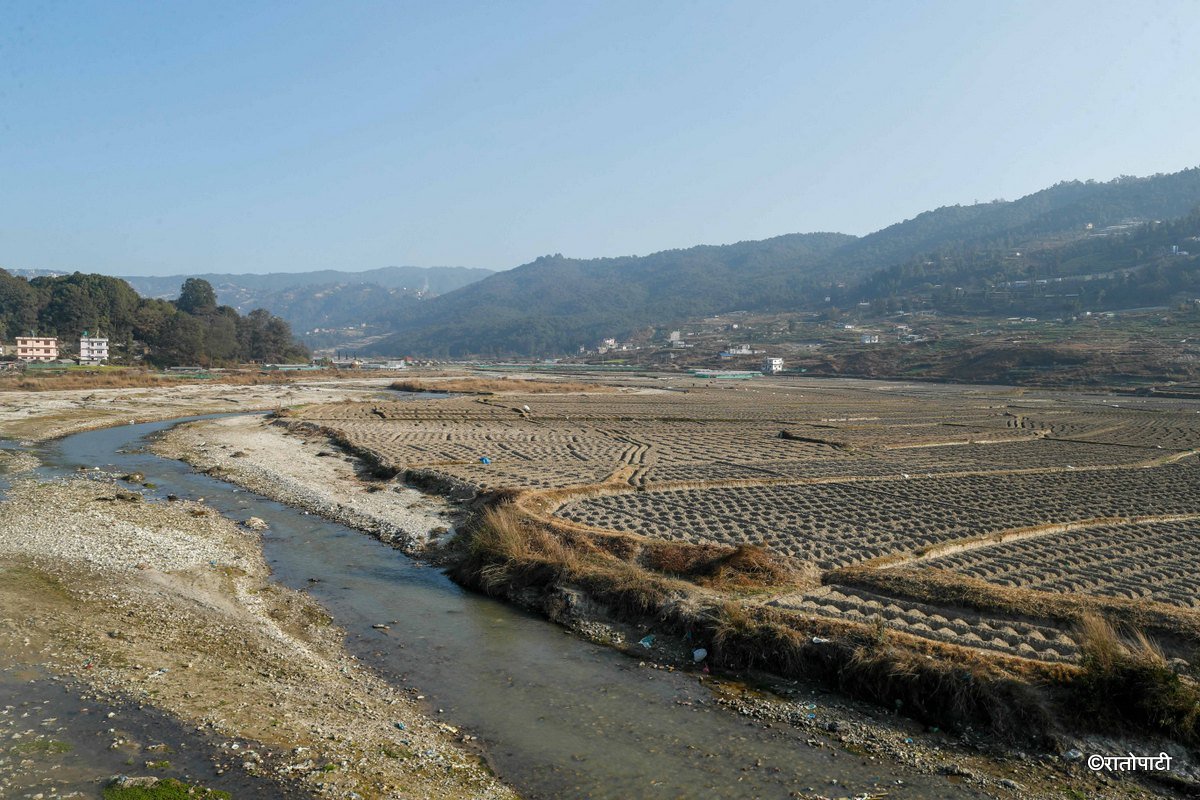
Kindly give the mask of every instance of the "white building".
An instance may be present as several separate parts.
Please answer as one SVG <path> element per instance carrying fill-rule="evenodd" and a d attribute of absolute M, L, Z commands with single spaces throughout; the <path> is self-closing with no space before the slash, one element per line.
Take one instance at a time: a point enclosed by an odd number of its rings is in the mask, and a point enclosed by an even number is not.
<path fill-rule="evenodd" d="M 109 341 L 106 337 L 90 336 L 86 330 L 80 339 L 79 364 L 99 364 L 109 359 Z"/>
<path fill-rule="evenodd" d="M 878 334 L 863 334 L 860 338 L 861 344 L 878 344 L 880 340 Z"/>
<path fill-rule="evenodd" d="M 763 358 L 761 370 L 765 374 L 777 374 L 782 372 L 784 368 L 784 362 L 782 358 L 772 357 Z"/>
<path fill-rule="evenodd" d="M 53 337 L 45 337 L 30 336 L 26 337 L 15 337 L 16 353 L 18 360 L 29 362 L 38 361 L 55 361 L 58 357 L 58 346 L 57 339 Z"/>

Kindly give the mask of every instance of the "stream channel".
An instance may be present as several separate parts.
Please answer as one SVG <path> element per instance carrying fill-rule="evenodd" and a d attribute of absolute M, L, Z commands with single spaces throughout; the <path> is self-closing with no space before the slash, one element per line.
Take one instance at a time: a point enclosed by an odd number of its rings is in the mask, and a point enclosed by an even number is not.
<path fill-rule="evenodd" d="M 75 476 L 80 466 L 143 473 L 154 486 L 146 499 L 162 501 L 168 493 L 202 501 L 232 520 L 260 517 L 270 525 L 261 542 L 277 582 L 313 595 L 347 632 L 347 648 L 395 684 L 420 691 L 430 714 L 477 737 L 483 756 L 501 778 L 530 800 L 545 798 L 785 798 L 815 794 L 836 797 L 887 795 L 888 800 L 986 797 L 940 776 L 919 774 L 894 763 L 853 755 L 828 738 L 820 748 L 805 743 L 814 734 L 782 724 L 768 726 L 723 707 L 694 673 L 650 669 L 614 649 L 587 642 L 540 618 L 457 586 L 440 572 L 360 532 L 270 500 L 192 470 L 188 465 L 145 452 L 143 439 L 186 419 L 88 431 L 37 446 L 40 478 Z M 819 715 L 821 703 L 836 696 L 813 695 Z M 373 630 L 375 623 L 389 623 L 390 630 Z"/>

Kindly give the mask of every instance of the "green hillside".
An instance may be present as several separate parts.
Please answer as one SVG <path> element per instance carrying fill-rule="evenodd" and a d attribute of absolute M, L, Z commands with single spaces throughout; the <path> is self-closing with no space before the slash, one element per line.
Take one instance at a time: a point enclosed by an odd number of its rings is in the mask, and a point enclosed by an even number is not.
<path fill-rule="evenodd" d="M 1200 167 L 1173 174 L 1099 182 L 1065 182 L 1016 200 L 939 208 L 860 238 L 834 233 L 794 234 L 761 241 L 666 251 L 642 257 L 584 260 L 551 255 L 438 297 L 391 320 L 396 334 L 372 347 L 371 352 L 453 356 L 535 355 L 568 352 L 607 336 L 624 337 L 646 327 L 661 327 L 704 315 L 736 310 L 790 310 L 839 303 L 893 298 L 917 286 L 936 284 L 923 269 L 979 277 L 987 268 L 997 275 L 997 263 L 1014 251 L 1032 248 L 1048 252 L 1080 241 L 1084 250 L 1070 252 L 1086 261 L 1087 235 L 1115 225 L 1182 218 L 1200 203 Z"/>

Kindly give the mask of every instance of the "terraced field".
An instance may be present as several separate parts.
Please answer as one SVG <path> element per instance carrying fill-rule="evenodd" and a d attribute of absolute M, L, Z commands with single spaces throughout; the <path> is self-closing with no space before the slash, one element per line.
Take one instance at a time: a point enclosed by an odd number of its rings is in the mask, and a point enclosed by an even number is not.
<path fill-rule="evenodd" d="M 878 620 L 890 627 L 909 634 L 1012 656 L 1052 662 L 1069 661 L 1078 658 L 1078 647 L 1072 638 L 1055 626 L 927 604 L 893 597 L 863 589 L 833 586 L 805 594 L 772 601 L 772 605 L 817 615 L 874 624 Z"/>
<path fill-rule="evenodd" d="M 1191 519 L 1172 522 L 1153 522 L 1095 526 L 970 550 L 929 560 L 928 566 L 954 571 L 1001 585 L 1053 592 L 1083 593 L 1139 599 L 1143 598 L 1190 608 L 1200 608 L 1200 515 Z"/>
<path fill-rule="evenodd" d="M 1200 551 L 1200 401 L 1006 393 L 999 389 L 858 382 L 767 379 L 731 386 L 674 378 L 625 379 L 616 392 L 588 394 L 510 394 L 414 402 L 335 404 L 295 409 L 288 422 L 326 429 L 383 464 L 416 477 L 441 479 L 482 492 L 507 489 L 542 502 L 529 505 L 550 524 L 678 542 L 761 545 L 798 566 L 811 565 L 823 572 L 825 585 L 806 592 L 784 591 L 761 602 L 798 614 L 885 626 L 913 637 L 1038 662 L 1072 661 L 1079 655 L 1068 620 L 1086 603 L 1121 599 L 1154 603 L 1199 630 Z M 908 574 L 1024 592 L 1041 617 L 1015 613 L 1014 607 L 972 608 L 918 591 L 909 592 L 842 582 L 845 569 Z"/>

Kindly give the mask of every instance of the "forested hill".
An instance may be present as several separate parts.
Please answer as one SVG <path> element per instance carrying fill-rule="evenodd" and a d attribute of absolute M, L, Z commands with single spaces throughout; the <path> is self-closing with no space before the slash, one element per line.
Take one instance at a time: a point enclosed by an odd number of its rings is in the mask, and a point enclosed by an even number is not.
<path fill-rule="evenodd" d="M 1060 246 L 1115 224 L 1181 218 L 1200 203 L 1200 167 L 1171 174 L 1097 182 L 1064 182 L 1019 199 L 939 208 L 860 238 L 839 234 L 796 234 L 755 242 L 667 251 L 642 257 L 584 260 L 553 256 L 495 275 L 409 310 L 392 324 L 398 333 L 372 347 L 372 352 L 443 356 L 536 355 L 568 352 L 606 336 L 624 337 L 647 326 L 663 327 L 690 318 L 732 310 L 786 310 L 818 306 L 825 297 L 853 290 L 879 271 L 930 260 L 931 254 L 972 254 L 1037 245 Z"/>
<path fill-rule="evenodd" d="M 1071 241 L 1020 250 L 1000 247 L 971 249 L 948 248 L 875 273 L 835 295 L 834 302 L 845 306 L 863 298 L 890 310 L 929 308 L 961 314 L 1068 314 L 1083 310 L 1109 310 L 1148 306 L 1171 306 L 1200 297 L 1200 206 L 1182 217 L 1138 224 L 1117 231 L 1095 232 Z"/>
<path fill-rule="evenodd" d="M 1089 224 L 1094 231 L 1129 220 L 1148 221 L 1174 219 L 1188 214 L 1200 201 L 1200 167 L 1179 172 L 1142 178 L 1122 177 L 1109 182 L 1081 181 L 1063 182 L 1013 201 L 1001 201 L 937 208 L 863 237 L 836 252 L 823 267 L 850 277 L 859 276 L 937 251 L 1008 248 L 1057 237 L 1075 238 L 1084 235 Z"/>
<path fill-rule="evenodd" d="M 58 337 L 65 356 L 74 351 L 83 330 L 109 337 L 114 360 L 129 360 L 141 357 L 155 365 L 212 365 L 250 361 L 271 362 L 290 361 L 307 357 L 307 351 L 295 341 L 287 322 L 259 308 L 243 316 L 231 307 L 219 305 L 211 285 L 200 279 L 183 280 L 177 300 L 142 299 L 126 281 L 109 276 L 79 273 L 61 276 L 18 277 L 0 269 L 0 337 L 6 341 L 31 332 Z"/>
<path fill-rule="evenodd" d="M 584 260 L 549 255 L 425 303 L 410 319 L 397 326 L 400 333 L 373 349 L 378 352 L 413 352 L 441 356 L 560 352 L 602 337 L 628 332 L 654 322 L 719 311 L 796 301 L 799 284 L 814 266 L 854 238 L 835 233 L 792 234 L 762 241 L 665 251 L 646 256 Z"/>

